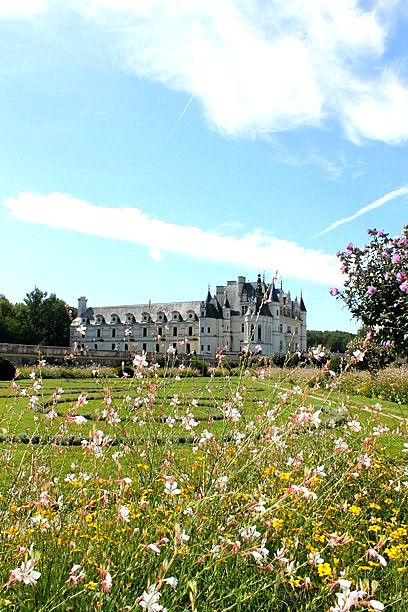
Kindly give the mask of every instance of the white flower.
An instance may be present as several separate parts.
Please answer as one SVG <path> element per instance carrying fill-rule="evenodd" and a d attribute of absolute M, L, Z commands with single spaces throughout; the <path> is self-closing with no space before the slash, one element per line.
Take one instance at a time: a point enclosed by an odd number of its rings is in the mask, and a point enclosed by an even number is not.
<path fill-rule="evenodd" d="M 26 562 L 22 562 L 20 568 L 17 568 L 11 571 L 9 577 L 8 586 L 14 582 L 22 582 L 26 585 L 31 585 L 35 584 L 41 575 L 41 573 L 35 570 L 35 563 L 31 558 Z"/>
<path fill-rule="evenodd" d="M 371 600 L 367 603 L 369 603 L 370 607 L 374 609 L 374 610 L 378 610 L 380 611 L 384 610 L 384 604 L 377 600 Z"/>
<path fill-rule="evenodd" d="M 181 491 L 178 487 L 178 483 L 172 479 L 166 478 L 164 493 L 171 496 L 180 495 Z"/>
<path fill-rule="evenodd" d="M 172 577 L 166 578 L 163 579 L 163 582 L 165 582 L 175 589 L 178 583 L 178 579 L 173 576 Z"/>
<path fill-rule="evenodd" d="M 119 516 L 123 521 L 128 522 L 129 522 L 130 518 L 129 520 L 130 511 L 129 508 L 125 505 L 121 505 L 118 512 Z"/>
<path fill-rule="evenodd" d="M 376 558 L 380 564 L 384 567 L 387 565 L 387 562 L 383 556 L 378 553 L 375 549 L 371 548 L 367 550 L 368 554 L 374 558 Z"/>
<path fill-rule="evenodd" d="M 161 596 L 161 592 L 156 590 L 156 584 L 151 584 L 147 591 L 144 591 L 142 596 L 139 601 L 139 605 L 146 610 L 150 610 L 154 612 L 165 612 L 166 609 L 160 604 L 158 603 Z"/>
<path fill-rule="evenodd" d="M 133 365 L 138 368 L 142 368 L 147 366 L 148 364 L 143 354 L 141 355 L 136 354 L 134 357 L 133 361 Z"/>
<path fill-rule="evenodd" d="M 257 530 L 255 525 L 249 527 L 242 530 L 240 534 L 241 538 L 245 541 L 259 537 L 261 534 Z"/>
<path fill-rule="evenodd" d="M 75 415 L 77 416 L 70 416 L 67 418 L 67 422 L 70 423 L 74 423 L 78 425 L 82 425 L 86 423 L 87 421 L 87 420 L 84 416 L 80 415 Z"/>

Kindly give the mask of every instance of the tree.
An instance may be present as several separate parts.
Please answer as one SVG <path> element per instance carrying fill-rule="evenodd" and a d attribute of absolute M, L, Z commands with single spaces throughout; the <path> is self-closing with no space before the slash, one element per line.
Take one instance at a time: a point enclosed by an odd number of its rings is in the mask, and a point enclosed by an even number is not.
<path fill-rule="evenodd" d="M 341 270 L 347 277 L 344 283 L 344 289 L 332 288 L 330 293 L 344 302 L 354 317 L 362 322 L 368 338 L 374 337 L 377 343 L 391 349 L 397 354 L 403 356 L 408 355 L 408 226 L 404 226 L 401 236 L 392 238 L 383 230 L 369 229 L 370 242 L 360 248 L 350 243 L 343 252 L 337 254 L 341 264 Z"/>
<path fill-rule="evenodd" d="M 20 342 L 21 337 L 20 334 L 20 327 L 16 317 L 16 308 L 2 293 L 0 296 L 0 342 Z"/>
<path fill-rule="evenodd" d="M 53 293 L 49 295 L 36 287 L 32 292 L 26 294 L 23 304 L 16 304 L 16 317 L 19 322 L 21 332 L 20 336 L 23 343 L 30 344 L 50 345 L 59 346 L 69 346 L 69 328 L 71 320 L 70 309 L 64 301 L 58 298 Z"/>
<path fill-rule="evenodd" d="M 307 348 L 316 347 L 320 345 L 324 347 L 331 352 L 346 353 L 348 343 L 354 338 L 354 334 L 348 332 L 338 331 L 329 331 L 307 330 Z"/>

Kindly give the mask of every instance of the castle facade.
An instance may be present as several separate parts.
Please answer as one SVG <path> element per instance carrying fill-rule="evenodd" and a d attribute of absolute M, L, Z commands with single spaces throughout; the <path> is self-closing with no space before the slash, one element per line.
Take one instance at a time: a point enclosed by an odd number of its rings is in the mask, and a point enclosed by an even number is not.
<path fill-rule="evenodd" d="M 74 350 L 79 348 L 105 351 L 156 354 L 163 354 L 174 349 L 179 356 L 193 354 L 213 357 L 221 348 L 226 355 L 237 356 L 243 351 L 251 349 L 264 355 L 301 351 L 306 351 L 307 313 L 303 298 L 291 300 L 290 292 L 284 292 L 282 287 L 277 289 L 274 283 L 266 285 L 259 274 L 256 282 L 248 282 L 244 276 L 239 276 L 236 281 L 228 281 L 226 285 L 217 286 L 215 295 L 211 295 L 210 288 L 205 300 L 199 301 L 185 301 L 181 302 L 89 307 L 85 296 L 78 299 L 78 316 L 71 325 L 71 345 Z"/>

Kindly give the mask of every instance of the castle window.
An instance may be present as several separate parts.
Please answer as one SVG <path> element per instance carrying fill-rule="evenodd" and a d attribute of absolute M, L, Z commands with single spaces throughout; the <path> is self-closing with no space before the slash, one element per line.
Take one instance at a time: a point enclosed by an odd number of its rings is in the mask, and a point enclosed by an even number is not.
<path fill-rule="evenodd" d="M 95 349 L 98 349 L 98 345 L 96 343 L 94 346 Z"/>
<path fill-rule="evenodd" d="M 207 345 L 207 350 L 209 353 L 211 349 L 210 345 Z"/>
<path fill-rule="evenodd" d="M 115 342 L 114 344 L 113 342 L 112 344 L 111 347 L 112 345 L 112 350 L 115 350 L 116 346 Z"/>
<path fill-rule="evenodd" d="M 99 329 L 95 330 L 97 331 L 97 337 L 100 338 L 101 336 L 101 330 Z"/>
<path fill-rule="evenodd" d="M 262 326 L 258 325 L 257 334 L 257 340 L 260 341 L 261 341 L 261 327 Z"/>
<path fill-rule="evenodd" d="M 211 328 L 209 326 L 207 329 L 208 334 L 209 333 L 211 332 Z"/>
<path fill-rule="evenodd" d="M 173 327 L 173 336 L 177 336 L 177 327 L 175 327 L 177 326 Z"/>
<path fill-rule="evenodd" d="M 116 329 L 114 329 L 116 328 L 112 329 L 112 338 L 115 338 L 116 336 Z"/>
<path fill-rule="evenodd" d="M 142 351 L 145 352 L 146 352 L 147 348 L 147 347 L 146 343 L 143 343 L 142 347 Z"/>
<path fill-rule="evenodd" d="M 241 326 L 241 332 L 244 333 L 244 323 L 242 323 Z"/>
<path fill-rule="evenodd" d="M 188 329 L 188 335 L 191 336 L 193 335 L 193 328 L 191 325 Z"/>
<path fill-rule="evenodd" d="M 156 349 L 155 349 L 157 353 L 160 351 L 160 348 L 158 343 L 156 343 Z"/>
<path fill-rule="evenodd" d="M 143 327 L 142 337 L 143 335 L 143 337 L 147 337 L 147 328 L 145 327 Z"/>
<path fill-rule="evenodd" d="M 163 335 L 163 329 L 164 328 L 160 327 L 158 329 L 158 335 L 161 336 Z"/>
<path fill-rule="evenodd" d="M 204 333 L 204 328 L 202 325 L 201 329 L 201 333 Z"/>
<path fill-rule="evenodd" d="M 186 349 L 187 354 L 190 354 L 191 350 L 190 344 L 188 343 L 187 342 Z"/>
<path fill-rule="evenodd" d="M 125 343 L 124 348 L 125 351 L 128 351 L 128 345 L 129 344 Z"/>

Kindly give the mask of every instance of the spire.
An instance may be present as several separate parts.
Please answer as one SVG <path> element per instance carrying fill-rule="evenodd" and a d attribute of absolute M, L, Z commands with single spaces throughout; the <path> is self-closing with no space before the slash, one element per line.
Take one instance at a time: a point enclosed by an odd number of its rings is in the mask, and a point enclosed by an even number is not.
<path fill-rule="evenodd" d="M 301 290 L 300 305 L 300 310 L 304 312 L 307 312 L 303 299 L 302 295 L 302 291 Z"/>
<path fill-rule="evenodd" d="M 206 302 L 210 302 L 212 298 L 210 290 L 210 283 L 208 283 L 208 291 L 207 295 Z"/>

